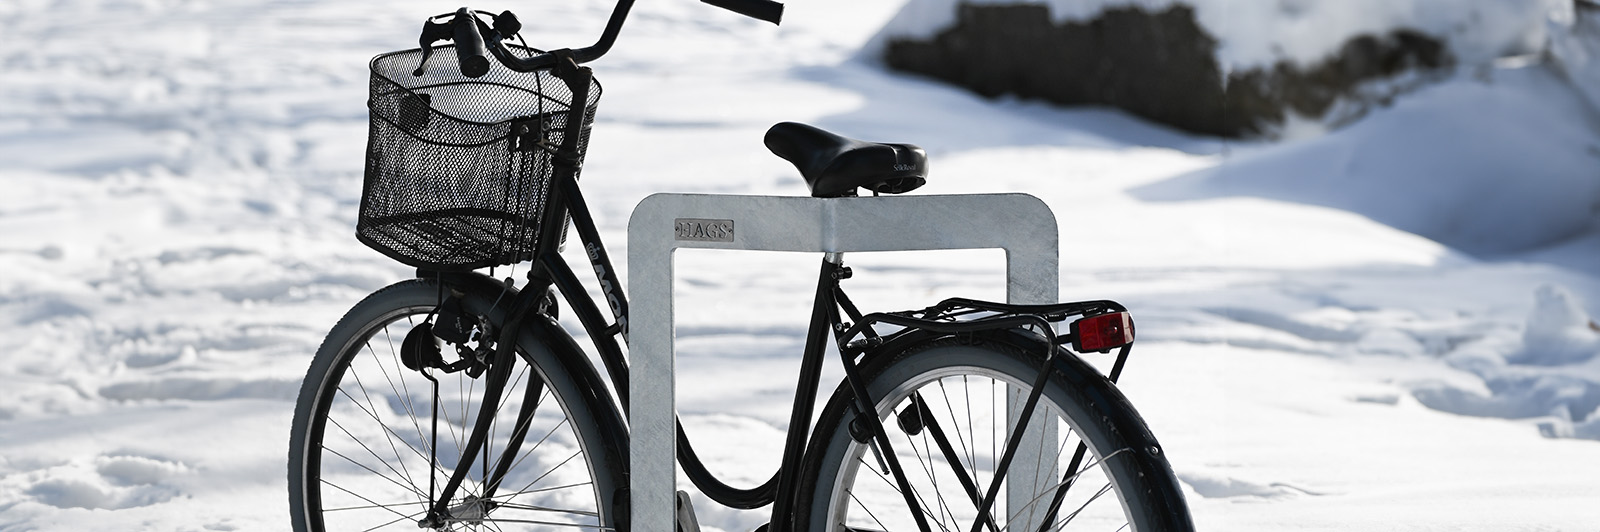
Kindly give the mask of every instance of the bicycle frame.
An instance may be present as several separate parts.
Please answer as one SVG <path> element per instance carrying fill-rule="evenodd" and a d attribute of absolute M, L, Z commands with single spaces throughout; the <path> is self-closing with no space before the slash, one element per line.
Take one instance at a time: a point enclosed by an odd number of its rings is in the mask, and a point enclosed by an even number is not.
<path fill-rule="evenodd" d="M 829 253 L 822 260 L 783 453 L 778 471 L 760 486 L 748 489 L 730 488 L 704 468 L 680 423 L 676 435 L 677 459 L 692 482 L 717 503 L 734 508 L 749 509 L 774 504 L 769 532 L 789 529 L 782 516 L 789 515 L 809 435 L 826 347 L 830 334 L 841 355 L 847 381 L 858 397 L 857 413 L 872 410 L 856 366 L 877 352 L 893 352 L 897 343 L 933 335 L 967 334 L 1027 328 L 1046 334 L 1047 360 L 1058 355 L 1058 344 L 1071 339 L 1067 336 L 1054 337 L 1050 324 L 1072 316 L 1124 311 L 1122 306 L 1106 300 L 1048 305 L 1008 305 L 953 298 L 918 312 L 860 314 L 839 285 L 852 275 L 839 254 Z M 558 289 L 594 344 L 625 413 L 629 404 L 629 368 L 622 350 L 628 339 L 628 300 L 575 179 L 575 171 L 559 171 L 543 215 L 539 248 L 528 275 L 529 283 L 511 301 L 507 320 L 500 329 L 496 361 L 509 361 L 516 332 L 531 313 L 552 315 L 550 288 Z M 577 234 L 613 319 L 607 320 L 596 301 L 590 298 L 574 270 L 557 252 L 568 219 Z M 882 426 L 874 416 L 863 416 L 875 441 L 915 516 L 922 517 Z M 546 327 L 547 344 L 577 371 L 596 372 L 575 342 L 558 327 Z M 419 270 L 419 277 L 435 278 L 453 287 L 481 289 L 494 281 L 475 273 L 443 274 Z M 982 491 L 971 479 L 964 479 L 963 487 L 976 506 L 987 509 L 996 498 L 1003 474 Z M 442 513 L 465 473 L 458 468 L 433 509 Z M 1036 383 L 1020 414 L 1025 420 L 1037 400 L 1043 383 Z M 870 327 L 879 322 L 903 328 L 890 337 L 881 337 Z M 1132 345 L 1123 345 L 1110 376 L 1115 382 Z M 495 401 L 505 376 L 491 372 L 488 385 L 495 389 L 486 401 Z M 469 440 L 467 452 L 477 454 L 481 423 Z M 952 322 L 954 317 L 990 312 L 988 318 Z M 486 481 L 492 490 L 506 471 L 498 471 Z M 618 440 L 607 452 L 625 452 L 626 444 Z M 1020 438 L 1025 424 L 1018 424 L 1010 438 Z M 1083 455 L 1080 447 L 1073 461 L 1074 469 Z M 519 425 L 533 412 L 519 412 Z M 993 524 L 987 515 L 974 525 Z M 1003 472 L 1014 444 L 1001 462 Z M 483 411 L 492 412 L 496 405 L 487 402 Z M 1063 484 L 1056 498 L 1065 493 L 1068 484 Z M 516 453 L 515 444 L 502 452 Z"/>

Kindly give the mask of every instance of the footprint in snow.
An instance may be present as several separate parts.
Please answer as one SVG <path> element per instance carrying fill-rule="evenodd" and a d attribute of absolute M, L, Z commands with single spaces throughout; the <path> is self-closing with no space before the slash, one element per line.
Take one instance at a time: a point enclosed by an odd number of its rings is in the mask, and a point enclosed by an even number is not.
<path fill-rule="evenodd" d="M 111 509 L 122 509 L 153 505 L 172 499 L 181 494 L 176 488 L 163 484 L 168 478 L 185 473 L 189 470 L 184 464 L 139 456 L 101 456 L 94 460 L 93 465 L 77 463 L 52 468 L 44 472 L 45 479 L 33 484 L 26 492 L 40 503 L 60 508 Z"/>
<path fill-rule="evenodd" d="M 1192 488 L 1196 493 L 1205 498 L 1240 498 L 1273 499 L 1306 495 L 1318 496 L 1324 494 L 1285 483 L 1277 482 L 1263 484 L 1231 477 L 1211 472 L 1189 472 L 1177 472 L 1180 481 Z"/>

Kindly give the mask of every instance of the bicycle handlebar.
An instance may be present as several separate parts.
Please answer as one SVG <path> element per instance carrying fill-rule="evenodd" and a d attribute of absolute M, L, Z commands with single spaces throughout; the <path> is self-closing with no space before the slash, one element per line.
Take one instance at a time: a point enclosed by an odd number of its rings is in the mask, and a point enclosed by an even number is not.
<path fill-rule="evenodd" d="M 732 11 L 745 16 L 772 23 L 776 25 L 780 23 L 784 5 L 772 0 L 700 0 L 704 3 Z"/>
<path fill-rule="evenodd" d="M 526 58 L 518 57 L 500 43 L 506 37 L 495 31 L 489 31 L 487 35 L 477 35 L 478 39 L 473 39 L 475 46 L 469 46 L 468 51 L 476 51 L 481 59 L 484 48 L 509 69 L 519 72 L 527 72 L 549 67 L 557 63 L 556 53 L 547 52 Z M 599 39 L 591 46 L 569 51 L 573 61 L 580 64 L 598 59 L 610 50 L 635 0 L 618 0 Z M 702 0 L 702 2 L 747 16 L 776 24 L 780 23 L 784 5 L 774 0 Z M 458 49 L 462 47 L 462 37 L 471 39 L 472 35 L 463 35 L 469 26 L 471 34 L 479 34 L 478 28 L 479 22 L 469 9 L 463 8 L 457 11 L 456 24 L 456 41 Z M 462 73 L 470 77 L 482 76 L 487 70 L 486 59 L 482 71 L 475 75 L 468 72 L 468 54 L 462 54 Z"/>
<path fill-rule="evenodd" d="M 483 76 L 489 71 L 490 65 L 485 47 L 485 41 L 478 28 L 479 22 L 474 14 L 468 8 L 464 7 L 458 10 L 452 22 L 453 34 L 460 70 L 463 75 L 469 78 L 477 78 Z"/>

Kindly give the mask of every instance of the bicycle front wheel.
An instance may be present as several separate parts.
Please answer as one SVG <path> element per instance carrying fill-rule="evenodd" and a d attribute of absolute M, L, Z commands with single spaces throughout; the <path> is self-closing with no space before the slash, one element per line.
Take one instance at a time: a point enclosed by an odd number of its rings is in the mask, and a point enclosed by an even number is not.
<path fill-rule="evenodd" d="M 614 498 L 622 480 L 627 437 L 599 419 L 615 419 L 614 408 L 559 360 L 546 344 L 524 333 L 480 451 L 466 456 L 468 440 L 479 420 L 489 373 L 408 370 L 400 358 L 402 340 L 434 310 L 441 292 L 436 284 L 415 279 L 385 288 L 356 305 L 332 330 L 311 365 L 297 404 L 291 439 L 289 480 L 294 529 L 301 532 L 396 530 L 417 530 L 451 475 L 461 468 L 470 468 L 465 480 L 447 504 L 448 515 L 438 517 L 428 528 L 451 530 L 603 530 L 616 528 Z M 462 298 L 463 307 L 472 315 L 487 315 L 497 324 L 503 317 L 491 298 L 468 295 Z"/>
<path fill-rule="evenodd" d="M 879 417 L 925 523 L 931 531 L 1018 531 L 1098 530 L 1177 531 L 1193 529 L 1182 494 L 1158 444 L 1125 398 L 1102 375 L 1076 358 L 1063 353 L 1053 365 L 1038 404 L 989 509 L 990 518 L 979 523 L 978 508 L 988 494 L 1012 437 L 1011 428 L 1043 366 L 1040 346 L 1021 349 L 1013 342 L 949 338 L 870 358 L 860 369 Z M 865 423 L 856 419 L 853 393 L 841 386 L 820 419 L 807 460 L 796 507 L 798 531 L 917 531 L 920 525 Z"/>

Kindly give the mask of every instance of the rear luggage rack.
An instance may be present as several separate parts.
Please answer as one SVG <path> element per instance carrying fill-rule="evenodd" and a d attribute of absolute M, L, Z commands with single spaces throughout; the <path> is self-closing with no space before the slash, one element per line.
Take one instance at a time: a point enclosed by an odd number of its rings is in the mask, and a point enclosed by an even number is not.
<path fill-rule="evenodd" d="M 1124 306 L 1111 300 L 1099 300 L 1038 305 L 1019 305 L 952 297 L 925 309 L 861 315 L 843 294 L 839 292 L 840 302 L 855 323 L 837 335 L 841 351 L 852 358 L 902 335 L 921 330 L 944 334 L 966 334 L 1005 330 L 1023 330 L 1035 333 L 1050 347 L 1045 360 L 1052 360 L 1062 346 L 1068 346 L 1077 353 L 1094 352 L 1106 353 L 1119 348 L 1118 357 L 1108 378 L 1115 383 L 1131 349 L 1134 338 L 1134 329 L 1131 317 Z M 880 334 L 872 327 L 878 323 L 902 327 L 888 334 Z M 1057 334 L 1051 324 L 1064 322 L 1073 317 L 1066 334 Z"/>

